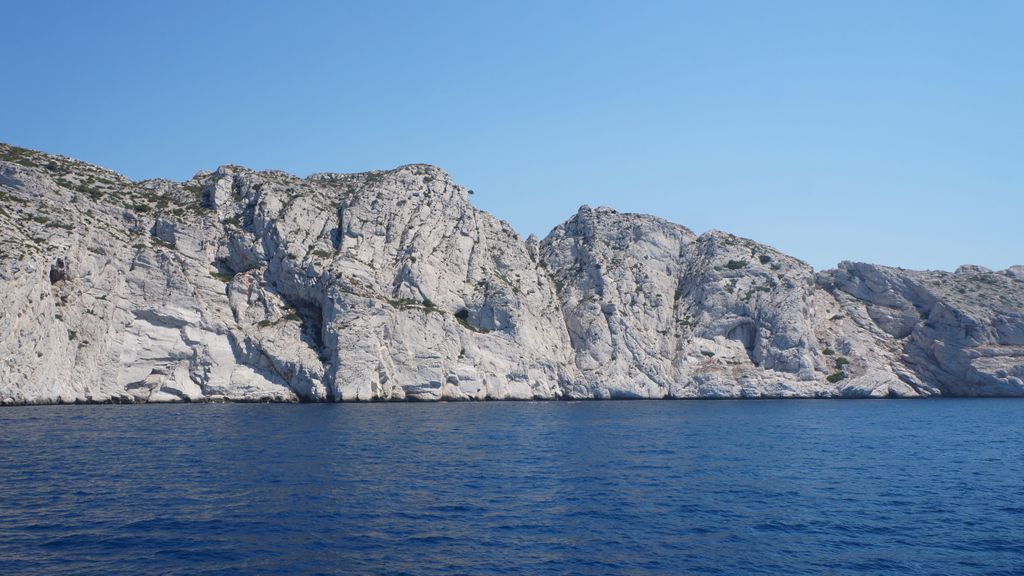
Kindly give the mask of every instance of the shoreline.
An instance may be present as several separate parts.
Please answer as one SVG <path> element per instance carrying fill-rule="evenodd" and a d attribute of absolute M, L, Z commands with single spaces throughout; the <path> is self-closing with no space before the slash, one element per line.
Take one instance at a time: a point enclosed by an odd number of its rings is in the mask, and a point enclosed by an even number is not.
<path fill-rule="evenodd" d="M 57 406 L 168 405 L 247 404 L 290 405 L 379 404 L 431 404 L 454 403 L 476 404 L 491 403 L 562 403 L 585 402 L 626 402 L 747 401 L 844 401 L 867 400 L 872 401 L 895 400 L 917 401 L 967 399 L 1024 399 L 1024 396 L 1004 395 L 934 395 L 930 396 L 800 396 L 722 397 L 673 397 L 651 398 L 638 397 L 596 398 L 568 398 L 564 397 L 520 399 L 511 398 L 503 399 L 448 399 L 428 400 L 412 399 L 390 400 L 385 399 L 322 401 L 255 399 L 212 399 L 161 401 L 111 401 L 77 400 L 69 402 L 57 401 L 6 402 L 0 403 L 0 408 Z"/>

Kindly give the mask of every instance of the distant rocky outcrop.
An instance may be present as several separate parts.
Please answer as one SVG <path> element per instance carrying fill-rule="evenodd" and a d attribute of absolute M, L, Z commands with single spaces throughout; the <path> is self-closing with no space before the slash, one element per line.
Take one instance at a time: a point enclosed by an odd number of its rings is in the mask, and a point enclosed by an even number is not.
<path fill-rule="evenodd" d="M 851 262 L 817 274 L 807 264 L 753 241 L 716 231 L 699 234 L 658 218 L 586 206 L 543 239 L 521 239 L 509 225 L 472 206 L 467 191 L 434 166 L 416 165 L 360 174 L 319 174 L 303 179 L 288 174 L 226 166 L 180 183 L 161 180 L 134 182 L 108 170 L 62 157 L 0 144 L 0 283 L 6 303 L 0 308 L 0 402 L 7 404 L 76 402 L 425 400 L 468 399 L 1006 396 L 1024 396 L 1024 267 L 997 272 L 966 265 L 953 273 L 912 271 Z"/>

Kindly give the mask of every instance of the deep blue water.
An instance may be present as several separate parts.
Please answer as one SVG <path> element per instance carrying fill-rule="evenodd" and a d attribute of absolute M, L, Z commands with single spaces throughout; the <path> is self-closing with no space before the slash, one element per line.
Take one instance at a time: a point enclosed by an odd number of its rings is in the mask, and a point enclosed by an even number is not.
<path fill-rule="evenodd" d="M 450 573 L 603 574 L 669 573 L 740 574 L 1024 574 L 1024 400 L 782 401 L 683 401 L 294 405 L 173 405 L 25 407 L 0 409 L 0 572 L 22 574 Z"/>

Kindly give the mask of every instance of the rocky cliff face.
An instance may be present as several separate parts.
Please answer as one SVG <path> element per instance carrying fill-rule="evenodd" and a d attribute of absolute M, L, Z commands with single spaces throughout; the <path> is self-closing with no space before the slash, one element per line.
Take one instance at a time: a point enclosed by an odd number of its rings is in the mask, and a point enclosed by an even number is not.
<path fill-rule="evenodd" d="M 487 399 L 1024 395 L 1024 268 L 997 272 L 967 266 L 954 273 L 909 271 L 849 262 L 817 275 L 807 264 L 754 242 L 716 231 L 700 235 L 655 217 L 585 207 L 544 239 L 520 239 L 510 226 L 471 206 L 468 193 L 437 168 L 420 164 L 361 174 L 320 174 L 305 178 L 227 166 L 180 183 L 159 180 L 134 182 L 104 169 L 67 159 L 0 144 L 0 282 L 6 301 L 0 309 L 0 403 L 245 400 L 288 401 Z"/>

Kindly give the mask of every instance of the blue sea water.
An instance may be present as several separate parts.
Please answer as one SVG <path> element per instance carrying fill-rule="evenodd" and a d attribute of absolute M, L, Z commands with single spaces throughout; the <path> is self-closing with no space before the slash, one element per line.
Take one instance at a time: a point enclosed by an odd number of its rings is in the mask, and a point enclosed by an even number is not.
<path fill-rule="evenodd" d="M 170 405 L 21 407 L 0 409 L 0 572 L 14 574 L 506 574 L 1024 574 L 1024 400 L 945 400 L 915 401 L 614 401 L 586 402 L 292 405 Z"/>

